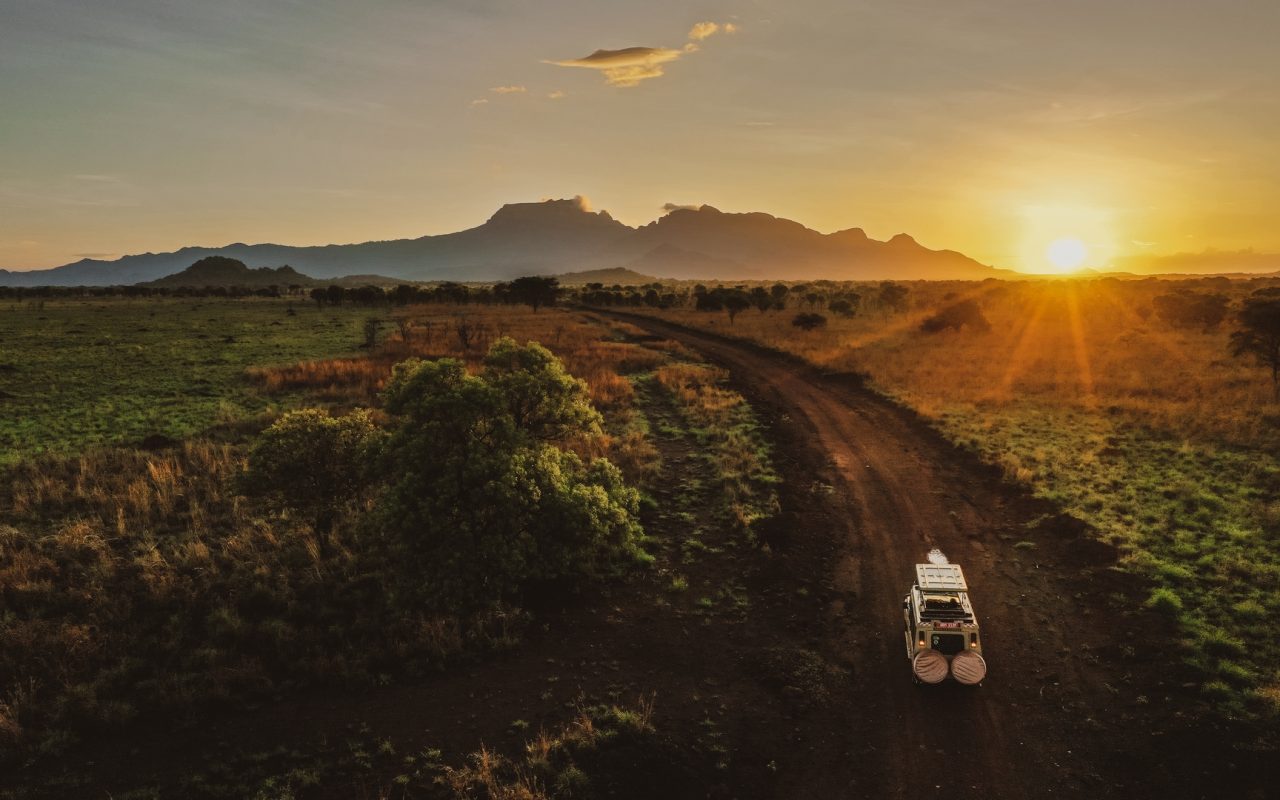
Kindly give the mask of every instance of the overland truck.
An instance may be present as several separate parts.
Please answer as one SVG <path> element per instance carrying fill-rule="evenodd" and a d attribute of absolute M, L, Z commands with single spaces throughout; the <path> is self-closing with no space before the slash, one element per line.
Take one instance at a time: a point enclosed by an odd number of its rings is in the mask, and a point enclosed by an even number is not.
<path fill-rule="evenodd" d="M 907 652 L 912 668 L 913 679 L 916 683 L 939 684 L 949 676 L 961 684 L 976 685 L 981 683 L 987 674 L 978 622 L 971 605 L 963 572 L 960 566 L 948 563 L 939 550 L 929 553 L 930 564 L 916 564 L 916 582 L 903 602 L 903 612 Z"/>

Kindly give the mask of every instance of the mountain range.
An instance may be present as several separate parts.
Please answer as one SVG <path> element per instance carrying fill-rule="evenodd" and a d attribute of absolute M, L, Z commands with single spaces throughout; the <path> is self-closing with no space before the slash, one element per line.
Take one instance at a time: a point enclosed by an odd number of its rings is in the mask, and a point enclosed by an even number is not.
<path fill-rule="evenodd" d="M 762 213 L 726 213 L 709 206 L 675 209 L 651 223 L 633 229 L 603 211 L 591 212 L 579 198 L 504 205 L 482 225 L 455 233 L 344 245 L 306 246 L 237 243 L 221 247 L 185 247 L 174 252 L 131 255 L 112 261 L 86 259 L 47 270 L 17 271 L 0 270 L 0 285 L 125 285 L 157 280 L 179 272 L 204 257 L 219 256 L 238 260 L 252 268 L 288 266 L 308 276 L 324 279 L 361 273 L 415 281 L 501 281 L 524 275 L 625 268 L 656 277 L 717 280 L 753 279 L 836 280 L 893 279 L 980 279 L 1012 275 L 953 251 L 926 249 L 905 233 L 879 242 L 855 227 L 826 235 L 793 221 Z"/>

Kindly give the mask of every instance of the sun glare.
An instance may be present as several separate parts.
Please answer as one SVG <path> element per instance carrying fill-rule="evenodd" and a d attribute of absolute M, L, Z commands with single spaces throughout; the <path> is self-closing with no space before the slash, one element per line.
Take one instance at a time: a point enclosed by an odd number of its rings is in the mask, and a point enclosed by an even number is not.
<path fill-rule="evenodd" d="M 1050 243 L 1046 249 L 1046 254 L 1049 261 L 1057 270 L 1064 272 L 1072 271 L 1080 267 L 1088 256 L 1088 248 L 1080 239 L 1069 237 L 1056 239 Z"/>

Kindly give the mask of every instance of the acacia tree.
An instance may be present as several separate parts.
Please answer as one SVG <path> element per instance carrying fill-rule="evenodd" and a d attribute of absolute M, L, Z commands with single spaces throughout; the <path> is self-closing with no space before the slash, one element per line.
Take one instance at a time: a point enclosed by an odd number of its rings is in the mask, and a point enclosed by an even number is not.
<path fill-rule="evenodd" d="M 1259 293 L 1248 299 L 1237 317 L 1242 328 L 1231 334 L 1230 346 L 1234 356 L 1252 356 L 1259 365 L 1270 368 L 1275 399 L 1280 400 L 1280 296 Z"/>
<path fill-rule="evenodd" d="M 893 282 L 885 281 L 880 285 L 879 294 L 880 306 L 893 312 L 900 312 L 906 309 L 909 289 Z"/>
<path fill-rule="evenodd" d="M 522 346 L 505 337 L 494 345 L 479 375 L 470 375 L 461 360 L 410 361 L 397 365 L 385 392 L 386 409 L 397 418 L 379 465 L 387 484 L 376 519 L 407 566 L 406 593 L 430 604 L 455 609 L 484 606 L 511 596 L 533 584 L 607 575 L 625 560 L 642 558 L 637 491 L 624 485 L 620 471 L 604 458 L 587 463 L 558 444 L 568 438 L 597 433 L 600 417 L 590 405 L 585 384 L 567 374 L 552 353 L 533 343 Z"/>
<path fill-rule="evenodd" d="M 528 276 L 517 278 L 510 283 L 507 289 L 508 295 L 516 302 L 527 304 L 536 313 L 541 306 L 550 306 L 555 304 L 560 292 L 559 282 L 557 278 L 541 276 Z"/>
<path fill-rule="evenodd" d="M 789 292 L 789 288 L 786 284 L 780 283 L 775 283 L 770 289 L 770 294 L 776 307 L 780 309 L 785 306 L 785 302 Z"/>
<path fill-rule="evenodd" d="M 361 496 L 368 483 L 368 463 L 379 438 L 378 430 L 366 410 L 360 409 L 341 417 L 334 417 L 319 409 L 305 409 L 286 414 L 263 432 L 250 451 L 247 468 L 241 477 L 241 487 L 246 495 L 264 497 L 278 506 L 292 510 L 308 517 L 323 549 L 327 549 L 333 525 L 342 512 Z"/>
<path fill-rule="evenodd" d="M 752 303 L 743 292 L 734 290 L 723 297 L 723 306 L 729 316 L 730 324 L 732 325 L 737 314 L 746 309 L 751 307 Z"/>

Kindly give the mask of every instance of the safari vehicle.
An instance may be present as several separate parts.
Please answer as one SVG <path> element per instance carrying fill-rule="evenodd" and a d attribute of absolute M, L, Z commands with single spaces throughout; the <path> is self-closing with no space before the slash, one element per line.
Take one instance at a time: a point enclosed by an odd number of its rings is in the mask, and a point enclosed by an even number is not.
<path fill-rule="evenodd" d="M 929 555 L 942 563 L 916 564 L 916 583 L 903 601 L 904 633 L 908 657 L 911 663 L 913 678 L 917 683 L 939 684 L 949 676 L 961 684 L 970 685 L 980 684 L 987 674 L 978 622 L 971 605 L 963 572 L 959 565 L 947 563 L 937 550 Z"/>

